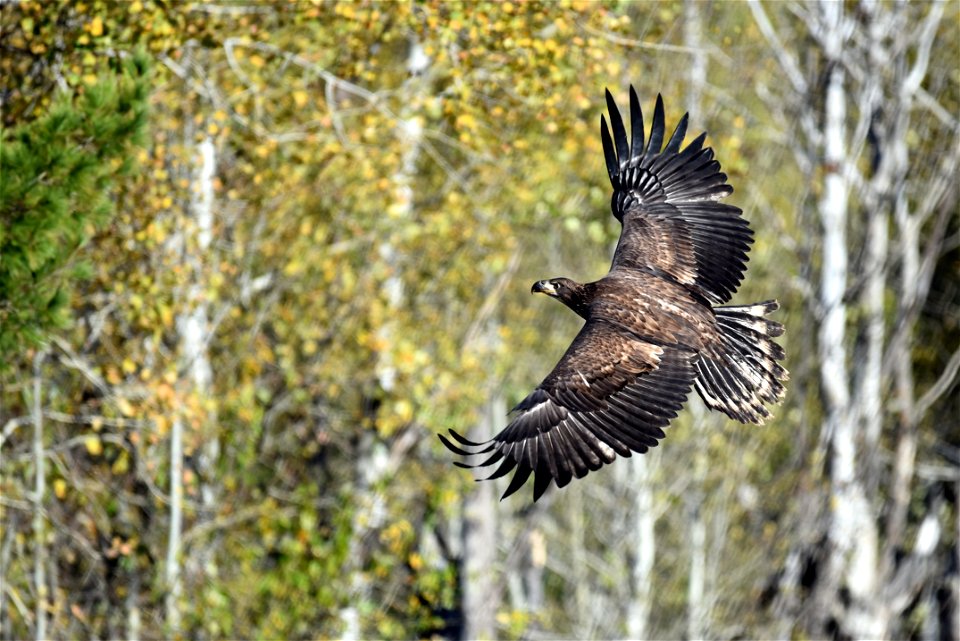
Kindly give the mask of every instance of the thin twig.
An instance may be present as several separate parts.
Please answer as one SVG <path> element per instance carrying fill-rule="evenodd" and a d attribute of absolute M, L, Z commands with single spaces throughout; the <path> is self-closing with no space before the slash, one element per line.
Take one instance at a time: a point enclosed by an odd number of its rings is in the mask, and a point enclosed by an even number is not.
<path fill-rule="evenodd" d="M 807 83 L 796 62 L 788 53 L 775 30 L 762 6 L 758 0 L 748 0 L 748 4 L 759 29 L 773 51 L 781 67 L 797 93 L 805 96 L 808 90 Z"/>
<path fill-rule="evenodd" d="M 652 43 L 620 36 L 594 28 L 588 24 L 582 22 L 577 25 L 587 32 L 617 44 L 627 47 L 692 54 L 706 54 L 717 58 L 727 66 L 731 63 L 731 58 L 715 47 L 702 48 L 664 43 Z"/>
<path fill-rule="evenodd" d="M 951 389 L 956 380 L 957 375 L 960 370 L 960 349 L 957 349 L 953 354 L 950 360 L 932 387 L 920 398 L 915 407 L 913 421 L 919 420 L 940 397 Z"/>

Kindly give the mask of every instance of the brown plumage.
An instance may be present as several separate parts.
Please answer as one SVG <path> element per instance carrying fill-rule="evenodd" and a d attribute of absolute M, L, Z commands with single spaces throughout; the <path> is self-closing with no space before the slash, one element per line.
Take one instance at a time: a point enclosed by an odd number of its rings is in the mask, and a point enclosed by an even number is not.
<path fill-rule="evenodd" d="M 623 227 L 609 273 L 597 282 L 581 284 L 562 278 L 536 282 L 532 290 L 558 299 L 586 320 L 585 324 L 555 368 L 537 388 L 515 407 L 509 425 L 487 443 L 474 443 L 449 430 L 455 443 L 440 434 L 441 441 L 456 454 L 488 456 L 476 465 L 455 463 L 465 468 L 500 464 L 488 480 L 516 471 L 502 498 L 518 490 L 534 473 L 534 500 L 538 499 L 553 480 L 559 488 L 620 457 L 656 446 L 670 420 L 677 416 L 692 386 L 708 406 L 744 423 L 761 423 L 770 414 L 764 405 L 781 400 L 788 372 L 776 362 L 784 358 L 783 349 L 771 339 L 784 333 L 781 325 L 763 317 L 778 308 L 776 300 L 744 306 L 725 305 L 741 282 L 753 233 L 738 208 L 718 202 L 733 192 L 710 148 L 703 148 L 705 133 L 681 149 L 688 118 L 685 114 L 664 148 L 664 111 L 661 96 L 657 98 L 649 140 L 645 146 L 643 120 L 635 90 L 630 87 L 631 140 L 610 92 L 605 93 L 613 136 L 601 116 L 601 135 L 608 172 L 613 188 L 612 211 Z"/>

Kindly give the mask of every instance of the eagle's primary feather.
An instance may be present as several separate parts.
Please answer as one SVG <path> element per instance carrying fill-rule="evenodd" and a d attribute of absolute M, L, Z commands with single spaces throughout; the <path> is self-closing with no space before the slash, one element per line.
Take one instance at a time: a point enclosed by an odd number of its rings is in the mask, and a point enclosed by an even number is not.
<path fill-rule="evenodd" d="M 608 174 L 613 187 L 612 211 L 623 227 L 609 273 L 598 281 L 582 284 L 563 278 L 537 282 L 532 289 L 555 297 L 585 319 L 586 323 L 556 366 L 537 388 L 514 408 L 512 421 L 487 443 L 473 443 L 452 430 L 440 440 L 457 455 L 488 455 L 475 464 L 456 463 L 463 467 L 486 467 L 499 464 L 487 480 L 515 472 L 503 496 L 513 494 L 533 475 L 536 501 L 553 481 L 559 488 L 615 460 L 656 446 L 670 420 L 675 418 L 693 387 L 708 406 L 740 421 L 759 423 L 770 415 L 764 404 L 779 402 L 788 373 L 777 361 L 784 359 L 784 350 L 771 339 L 784 333 L 782 325 L 763 317 L 778 308 L 776 301 L 740 306 L 725 305 L 741 283 L 753 234 L 739 209 L 719 201 L 733 192 L 710 148 L 704 148 L 705 133 L 682 148 L 688 120 L 685 114 L 664 147 L 665 119 L 662 98 L 658 96 L 646 145 L 643 119 L 636 92 L 630 87 L 630 139 L 611 93 L 605 92 L 611 127 L 601 115 L 601 137 Z"/>

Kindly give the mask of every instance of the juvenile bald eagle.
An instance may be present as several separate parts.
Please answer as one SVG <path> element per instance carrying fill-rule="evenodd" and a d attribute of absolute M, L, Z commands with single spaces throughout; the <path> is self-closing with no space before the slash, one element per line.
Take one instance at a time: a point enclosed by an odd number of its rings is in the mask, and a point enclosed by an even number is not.
<path fill-rule="evenodd" d="M 740 209 L 719 201 L 733 192 L 710 147 L 704 148 L 705 132 L 681 149 L 689 115 L 684 115 L 664 148 L 664 107 L 658 95 L 649 138 L 645 146 L 643 119 L 636 92 L 630 87 L 631 139 L 610 91 L 605 92 L 613 138 L 602 115 L 600 134 L 612 189 L 612 213 L 623 226 L 609 273 L 598 281 L 580 284 L 564 277 L 535 282 L 531 290 L 558 299 L 584 319 L 585 324 L 556 366 L 537 388 L 512 410 L 513 418 L 504 430 L 485 443 L 473 443 L 450 429 L 454 442 L 439 434 L 445 446 L 459 455 L 490 455 L 476 465 L 456 463 L 462 467 L 483 467 L 500 463 L 488 480 L 516 471 L 502 498 L 516 492 L 534 473 L 534 500 L 538 499 L 553 480 L 559 488 L 615 460 L 656 446 L 670 420 L 676 417 L 693 386 L 707 406 L 743 423 L 761 423 L 770 415 L 764 404 L 781 400 L 788 372 L 776 362 L 784 358 L 784 350 L 771 339 L 784 333 L 782 325 L 763 317 L 779 307 L 775 300 L 743 306 L 726 305 L 742 280 L 752 233 Z"/>

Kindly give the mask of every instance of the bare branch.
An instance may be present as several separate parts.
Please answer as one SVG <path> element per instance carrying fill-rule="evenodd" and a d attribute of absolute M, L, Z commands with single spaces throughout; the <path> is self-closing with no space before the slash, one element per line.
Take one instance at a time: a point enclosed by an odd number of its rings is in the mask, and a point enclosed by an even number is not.
<path fill-rule="evenodd" d="M 30 424 L 32 417 L 30 416 L 21 416 L 10 419 L 6 422 L 0 434 L 0 449 L 8 438 L 20 427 Z"/>
<path fill-rule="evenodd" d="M 931 96 L 926 89 L 919 87 L 916 93 L 917 101 L 928 110 L 943 124 L 956 131 L 960 128 L 960 121 L 937 101 L 935 97 Z"/>
<path fill-rule="evenodd" d="M 120 428 L 133 427 L 150 430 L 156 429 L 153 421 L 124 418 L 111 418 L 98 415 L 81 416 L 48 410 L 43 412 L 45 417 L 58 422 L 70 424 L 84 424 L 88 425 L 97 424 Z"/>
<path fill-rule="evenodd" d="M 470 347 L 479 336 L 480 331 L 495 311 L 508 283 L 519 265 L 519 260 L 522 253 L 519 249 L 512 255 L 506 268 L 494 286 L 489 292 L 474 321 L 466 333 L 463 343 L 464 347 Z"/>
<path fill-rule="evenodd" d="M 917 91 L 926 75 L 931 48 L 936 39 L 935 35 L 941 19 L 946 2 L 932 2 L 930 6 L 930 10 L 919 34 L 914 41 L 919 43 L 914 64 L 911 69 L 909 74 L 901 86 L 901 95 L 910 96 Z"/>
<path fill-rule="evenodd" d="M 710 55 L 716 58 L 727 67 L 732 63 L 732 59 L 716 47 L 694 47 L 664 43 L 652 43 L 620 36 L 594 28 L 585 23 L 579 23 L 579 27 L 587 32 L 623 46 L 661 51 L 666 51 L 699 55 Z"/>
<path fill-rule="evenodd" d="M 279 507 L 274 504 L 262 504 L 243 508 L 231 514 L 221 515 L 213 519 L 201 522 L 186 531 L 182 537 L 182 544 L 185 549 L 195 541 L 216 532 L 232 528 L 238 524 L 258 518 L 265 513 L 269 513 L 272 518 L 281 518 L 295 514 L 297 510 L 292 507 Z"/>
<path fill-rule="evenodd" d="M 282 57 L 287 61 L 315 73 L 325 81 L 334 85 L 338 88 L 364 99 L 370 103 L 380 103 L 380 95 L 365 88 L 340 78 L 319 65 L 299 55 L 284 50 L 274 45 L 263 42 L 250 42 L 237 38 L 228 38 L 224 43 L 224 48 L 232 54 L 233 49 L 238 46 L 255 49 L 263 52 Z M 378 105 L 378 107 L 388 112 L 393 118 L 397 117 L 386 109 L 384 105 Z"/>
<path fill-rule="evenodd" d="M 67 366 L 77 370 L 105 396 L 109 398 L 114 396 L 110 388 L 104 380 L 94 372 L 92 368 L 80 358 L 69 344 L 63 339 L 54 335 L 51 340 L 63 353 L 67 359 L 62 359 Z"/>
<path fill-rule="evenodd" d="M 748 0 L 748 4 L 760 31 L 769 44 L 793 88 L 798 94 L 805 95 L 808 91 L 808 85 L 796 62 L 789 54 L 787 50 L 766 14 L 759 0 Z"/>
<path fill-rule="evenodd" d="M 960 370 L 960 349 L 956 349 L 951 358 L 939 377 L 932 387 L 920 398 L 915 407 L 913 420 L 918 421 L 940 397 L 951 389 L 956 381 L 957 375 Z"/>
<path fill-rule="evenodd" d="M 245 4 L 227 4 L 210 2 L 194 4 L 188 7 L 188 11 L 203 13 L 207 13 L 213 15 L 228 15 L 232 16 L 250 14 L 263 14 L 270 13 L 276 9 L 268 5 L 261 5 L 257 3 Z"/>

